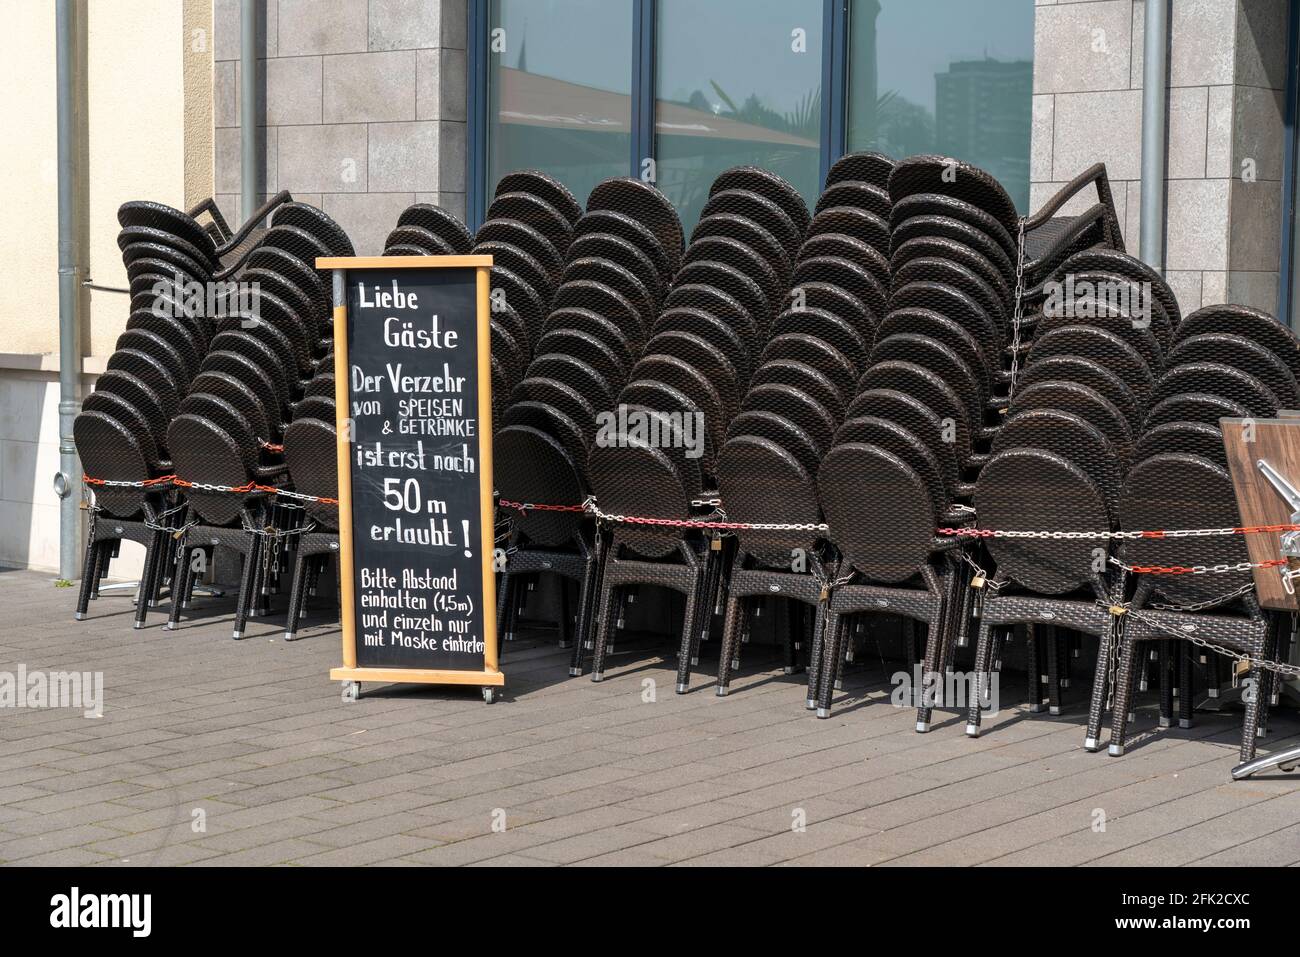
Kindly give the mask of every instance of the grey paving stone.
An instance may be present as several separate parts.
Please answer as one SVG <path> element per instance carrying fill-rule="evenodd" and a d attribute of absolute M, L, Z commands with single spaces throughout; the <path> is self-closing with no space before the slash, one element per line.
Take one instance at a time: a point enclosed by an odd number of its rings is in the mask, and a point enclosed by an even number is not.
<path fill-rule="evenodd" d="M 51 625 L 0 636 L 0 655 L 45 668 L 91 668 L 113 674 L 111 706 L 99 721 L 51 711 L 6 712 L 0 719 L 0 861 L 98 866 L 358 864 L 514 866 L 570 864 L 664 866 L 1069 863 L 1297 863 L 1300 781 L 1287 777 L 1229 784 L 1240 715 L 1200 715 L 1191 731 L 1156 733 L 1149 695 L 1143 699 L 1130 753 L 1118 760 L 1081 751 L 1083 713 L 1078 698 L 1060 719 L 1005 709 L 976 741 L 964 736 L 961 715 L 940 711 L 928 736 L 913 733 L 914 712 L 889 706 L 882 676 L 866 657 L 850 669 L 832 719 L 819 721 L 803 710 L 804 684 L 779 674 L 774 657 L 749 648 L 732 696 L 715 698 L 703 667 L 697 693 L 640 702 L 640 680 L 649 673 L 670 689 L 673 666 L 658 643 L 626 641 L 602 684 L 567 678 L 567 654 L 549 641 L 522 638 L 505 652 L 509 700 L 488 710 L 466 690 L 376 687 L 354 706 L 343 706 L 325 674 L 338 661 L 337 629 L 314 623 L 302 643 L 281 643 L 273 615 L 250 626 L 254 641 L 229 642 L 229 601 L 198 607 L 180 634 L 129 628 L 129 601 L 104 597 L 85 623 L 64 622 L 70 598 L 28 572 L 0 575 L 0 605 Z M 1300 732 L 1294 711 L 1283 708 L 1267 745 L 1275 749 Z M 372 224 L 376 243 L 415 194 L 390 193 L 392 212 Z M 1086 834 L 1090 811 L 1101 805 L 1109 816 L 1105 835 Z M 333 175 L 328 135 L 316 170 L 302 168 L 301 177 Z M 496 808 L 506 812 L 505 833 L 490 830 Z M 790 830 L 796 808 L 807 816 L 806 831 Z M 196 807 L 206 812 L 204 832 L 191 829 Z M 324 200 L 340 209 L 355 198 L 336 193 Z M 203 642 L 201 661 L 178 642 Z"/>

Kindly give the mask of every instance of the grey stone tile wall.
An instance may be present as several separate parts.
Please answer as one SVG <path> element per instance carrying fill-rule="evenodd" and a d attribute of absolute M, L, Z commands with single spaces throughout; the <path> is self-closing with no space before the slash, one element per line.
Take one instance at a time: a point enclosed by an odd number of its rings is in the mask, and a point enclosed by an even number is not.
<path fill-rule="evenodd" d="M 1270 0 L 1179 0 L 1171 5 L 1170 87 L 1166 198 L 1166 276 L 1186 313 L 1209 303 L 1231 301 L 1275 311 L 1280 250 L 1285 64 L 1286 4 Z M 1040 205 L 1068 180 L 1097 159 L 1106 162 L 1128 248 L 1136 254 L 1140 224 L 1140 138 L 1144 30 L 1142 0 L 1037 0 L 1031 180 L 1031 204 Z"/>
<path fill-rule="evenodd" d="M 259 111 L 264 123 L 266 193 L 288 188 L 297 198 L 320 206 L 347 228 L 360 254 L 377 254 L 402 209 L 416 201 L 437 203 L 463 218 L 465 211 L 466 111 L 466 0 L 262 0 Z M 216 180 L 219 203 L 232 220 L 240 218 L 239 39 L 239 0 L 215 0 L 214 120 L 216 127 Z"/>

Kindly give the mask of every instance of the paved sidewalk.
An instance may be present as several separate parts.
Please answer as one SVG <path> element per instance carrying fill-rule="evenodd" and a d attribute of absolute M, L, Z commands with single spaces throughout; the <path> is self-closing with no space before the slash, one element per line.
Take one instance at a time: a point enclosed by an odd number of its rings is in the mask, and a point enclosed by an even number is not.
<path fill-rule="evenodd" d="M 801 679 L 782 675 L 774 660 L 747 660 L 725 700 L 711 691 L 715 661 L 706 657 L 686 696 L 673 694 L 675 667 L 666 645 L 630 641 L 621 645 L 603 684 L 567 677 L 567 653 L 542 640 L 512 643 L 505 653 L 506 699 L 487 707 L 476 690 L 368 686 L 361 701 L 345 705 L 326 672 L 340 657 L 337 627 L 315 624 L 295 644 L 281 641 L 282 619 L 253 619 L 244 642 L 229 639 L 230 602 L 197 601 L 192 623 L 168 633 L 157 610 L 144 631 L 132 631 L 130 599 L 107 596 L 92 604 L 90 621 L 72 621 L 75 593 L 31 572 L 0 572 L 0 669 L 103 671 L 104 717 L 68 710 L 0 709 L 0 862 L 19 865 L 474 864 L 1300 864 L 1300 773 L 1231 784 L 1240 714 L 1198 715 L 1193 730 L 1156 731 L 1151 696 L 1144 696 L 1129 754 L 1119 760 L 1081 750 L 1085 690 L 1074 688 L 1062 718 L 1004 710 L 977 741 L 968 738 L 956 713 L 939 712 L 928 736 L 913 732 L 915 711 L 890 706 L 887 677 L 876 667 L 851 667 L 832 719 L 820 721 L 804 710 Z M 1265 741 L 1267 750 L 1300 740 L 1295 711 L 1283 711 Z M 1012 678 L 1003 698 L 1016 698 L 1024 681 Z"/>

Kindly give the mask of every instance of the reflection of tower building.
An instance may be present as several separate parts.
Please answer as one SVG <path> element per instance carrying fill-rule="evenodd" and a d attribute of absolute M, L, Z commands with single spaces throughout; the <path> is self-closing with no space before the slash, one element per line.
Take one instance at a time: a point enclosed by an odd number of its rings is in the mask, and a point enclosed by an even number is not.
<path fill-rule="evenodd" d="M 1028 162 L 1031 124 L 1032 60 L 1000 61 L 986 58 L 981 60 L 951 62 L 947 71 L 936 75 L 935 135 L 937 151 L 982 167 L 1000 178 L 1017 203 L 1028 203 Z"/>

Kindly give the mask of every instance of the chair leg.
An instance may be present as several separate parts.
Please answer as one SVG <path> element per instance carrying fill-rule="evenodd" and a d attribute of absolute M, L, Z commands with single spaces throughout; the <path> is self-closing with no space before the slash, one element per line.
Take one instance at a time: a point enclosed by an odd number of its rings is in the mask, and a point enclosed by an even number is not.
<path fill-rule="evenodd" d="M 914 691 L 917 714 L 915 730 L 920 733 L 928 732 L 934 708 L 938 702 L 941 692 L 943 677 L 940 664 L 942 652 L 943 630 L 942 625 L 943 607 L 941 602 L 939 607 L 927 623 L 927 639 L 921 673 L 921 686 Z"/>
<path fill-rule="evenodd" d="M 820 685 L 822 670 L 825 664 L 824 646 L 827 632 L 823 629 L 816 629 L 813 634 L 808 657 L 807 675 L 806 710 L 817 709 L 820 696 Z M 828 622 L 834 622 L 836 628 L 846 627 L 850 616 L 831 611 L 827 616 Z"/>
<path fill-rule="evenodd" d="M 987 619 L 981 619 L 977 633 L 974 666 L 973 694 L 969 705 L 966 732 L 970 737 L 978 737 L 980 731 L 981 715 L 984 695 L 992 680 L 991 667 L 994 639 L 994 630 Z"/>
<path fill-rule="evenodd" d="M 782 668 L 785 675 L 793 675 L 797 669 L 797 659 L 796 644 L 803 629 L 803 603 L 787 598 L 786 604 L 782 645 L 784 663 Z"/>
<path fill-rule="evenodd" d="M 189 547 L 182 545 L 176 552 L 175 563 L 173 571 L 173 584 L 168 619 L 166 625 L 167 630 L 175 630 L 179 623 L 182 608 L 186 598 L 193 586 L 192 556 L 193 552 Z"/>
<path fill-rule="evenodd" d="M 1159 699 L 1159 727 L 1164 728 L 1172 727 L 1173 722 L 1174 676 L 1174 666 L 1173 655 L 1177 650 L 1171 640 L 1160 640 L 1158 644 L 1157 652 L 1158 656 L 1157 665 L 1160 684 Z"/>
<path fill-rule="evenodd" d="M 1178 656 L 1179 672 L 1179 727 L 1185 729 L 1192 727 L 1192 722 L 1194 702 L 1194 682 L 1193 667 L 1194 647 L 1188 642 L 1179 642 Z"/>
<path fill-rule="evenodd" d="M 1039 639 L 1039 631 L 1036 624 L 1024 624 L 1024 668 L 1028 673 L 1028 687 L 1030 687 L 1030 714 L 1039 714 L 1043 707 L 1043 643 Z"/>
<path fill-rule="evenodd" d="M 1062 662 L 1060 653 L 1062 637 L 1054 627 L 1045 628 L 1042 637 L 1046 660 L 1048 683 L 1048 692 L 1049 714 L 1053 716 L 1060 716 L 1062 708 L 1061 677 L 1060 670 Z"/>
<path fill-rule="evenodd" d="M 305 601 L 308 572 L 309 558 L 300 548 L 295 558 L 284 636 L 284 641 L 293 641 L 297 639 L 298 626 Z"/>
<path fill-rule="evenodd" d="M 722 573 L 724 562 L 723 550 L 710 548 L 707 555 L 704 576 L 704 586 L 697 615 L 698 625 L 691 644 L 689 664 L 692 668 L 699 665 L 699 653 L 701 644 L 709 639 L 721 584 Z"/>
<path fill-rule="evenodd" d="M 1250 683 L 1248 687 L 1254 689 L 1254 693 L 1244 696 L 1245 705 L 1240 752 L 1240 763 L 1245 763 L 1254 759 L 1256 753 L 1258 730 L 1260 726 L 1261 692 L 1263 681 L 1261 668 L 1254 666 L 1249 671 L 1247 679 Z"/>
<path fill-rule="evenodd" d="M 100 586 L 103 580 L 107 576 L 112 552 L 112 544 L 107 541 L 101 541 L 98 546 L 95 556 L 95 563 L 90 594 L 91 601 L 99 598 Z"/>
<path fill-rule="evenodd" d="M 163 558 L 164 547 L 162 541 L 162 533 L 154 533 L 147 548 L 136 604 L 134 629 L 142 629 L 145 625 L 148 609 L 154 603 L 158 582 L 161 576 L 159 568 Z"/>
<path fill-rule="evenodd" d="M 596 618 L 591 681 L 598 682 L 602 680 L 610 633 L 615 625 L 615 619 L 619 612 L 623 589 L 613 583 L 614 564 L 609 560 L 602 576 L 599 600 L 599 608 Z"/>
<path fill-rule="evenodd" d="M 1100 636 L 1098 653 L 1091 694 L 1084 748 L 1092 753 L 1100 749 L 1100 731 L 1109 687 L 1112 646 L 1116 638 L 1118 619 L 1112 616 Z"/>
<path fill-rule="evenodd" d="M 708 600 L 703 596 L 705 569 L 701 564 L 694 576 L 686 593 L 678 649 L 678 667 L 675 688 L 676 693 L 685 694 L 689 687 L 691 650 L 699 630 L 699 620 Z"/>
<path fill-rule="evenodd" d="M 497 626 L 499 643 L 508 640 L 508 635 L 512 626 L 512 613 L 515 601 L 514 596 L 515 587 L 518 576 L 512 573 L 507 566 L 501 573 L 498 585 L 497 604 Z"/>
<path fill-rule="evenodd" d="M 838 663 L 843 658 L 843 644 L 846 639 L 849 616 L 831 612 L 823 616 L 823 627 L 824 635 L 821 639 L 821 662 L 818 671 L 817 705 L 816 712 L 817 717 L 822 719 L 830 717 L 835 686 Z"/>
<path fill-rule="evenodd" d="M 736 596 L 732 587 L 729 591 L 725 614 L 722 642 L 715 693 L 720 697 L 728 694 L 732 672 L 739 666 L 739 652 L 744 604 L 744 600 Z"/>
<path fill-rule="evenodd" d="M 595 605 L 597 598 L 597 586 L 601 572 L 601 558 L 603 551 L 598 537 L 593 551 L 586 563 L 579 595 L 579 610 L 569 671 L 570 676 L 576 677 L 582 675 L 584 654 L 592 647 Z"/>
<path fill-rule="evenodd" d="M 706 628 L 712 608 L 712 599 L 708 593 L 709 565 L 707 560 L 699 569 L 686 598 L 678 655 L 678 663 L 675 690 L 676 694 L 685 694 L 689 689 L 691 670 L 697 651 L 702 628 Z"/>
<path fill-rule="evenodd" d="M 232 634 L 232 638 L 236 640 L 242 639 L 252 603 L 257 599 L 255 593 L 258 582 L 258 569 L 262 544 L 262 536 L 252 535 L 245 558 L 241 579 L 240 591 L 238 596 Z"/>
<path fill-rule="evenodd" d="M 574 631 L 574 623 L 571 617 L 571 611 L 569 599 L 569 583 L 567 579 L 561 576 L 555 576 L 558 595 L 559 612 L 558 617 L 558 646 L 562 649 L 568 648 Z"/>
<path fill-rule="evenodd" d="M 101 543 L 93 540 L 87 543 L 84 556 L 82 577 L 80 585 L 78 600 L 74 617 L 79 621 L 85 619 L 92 590 L 95 584 L 98 559 Z"/>
<path fill-rule="evenodd" d="M 1119 661 L 1116 674 L 1114 697 L 1112 704 L 1112 726 L 1108 754 L 1112 756 L 1122 756 L 1125 751 L 1127 725 L 1132 696 L 1136 659 L 1140 657 L 1146 657 L 1146 650 L 1142 642 L 1130 641 L 1121 636 L 1116 639 L 1119 643 Z"/>

